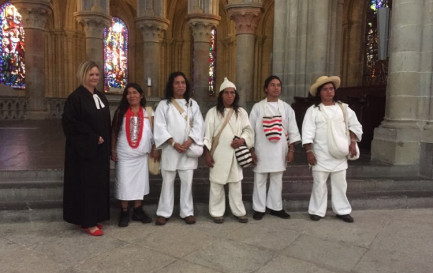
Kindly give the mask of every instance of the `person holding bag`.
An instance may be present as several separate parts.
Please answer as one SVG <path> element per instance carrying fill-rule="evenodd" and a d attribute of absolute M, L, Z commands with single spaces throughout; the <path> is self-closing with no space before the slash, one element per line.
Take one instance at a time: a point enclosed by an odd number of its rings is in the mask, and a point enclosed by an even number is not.
<path fill-rule="evenodd" d="M 289 219 L 290 215 L 283 209 L 282 190 L 282 184 L 283 174 L 286 169 L 286 164 L 292 162 L 294 159 L 295 144 L 301 142 L 301 137 L 297 125 L 294 111 L 290 105 L 279 99 L 282 89 L 281 80 L 276 75 L 271 75 L 265 81 L 264 87 L 266 98 L 254 105 L 250 114 L 250 121 L 255 133 L 255 143 L 252 152 L 256 165 L 254 169 L 253 210 L 254 210 L 253 219 L 258 220 L 262 219 L 268 208 L 270 214 L 285 219 Z M 268 174 L 270 179 L 268 192 L 266 189 Z"/>
<path fill-rule="evenodd" d="M 197 146 L 203 146 L 203 120 L 199 106 L 196 101 L 191 98 L 190 84 L 183 72 L 174 72 L 170 74 L 165 90 L 165 99 L 161 100 L 158 105 L 155 112 L 155 139 L 156 147 L 162 149 L 161 163 L 162 187 L 157 212 L 156 225 L 165 225 L 173 213 L 174 201 L 174 182 L 177 172 L 181 181 L 180 196 L 180 217 L 184 220 L 186 224 L 195 224 L 192 190 L 193 174 L 198 165 L 198 156 L 189 156 L 187 152 L 194 143 Z"/>
<path fill-rule="evenodd" d="M 335 91 L 340 85 L 340 78 L 337 76 L 320 76 L 310 88 L 310 95 L 314 97 L 316 103 L 309 107 L 304 117 L 302 129 L 302 143 L 306 151 L 308 163 L 312 166 L 313 186 L 308 210 L 311 220 L 317 221 L 325 216 L 327 208 L 327 200 L 328 196 L 326 183 L 329 177 L 332 191 L 332 209 L 338 218 L 349 223 L 354 221 L 350 214 L 352 209 L 346 195 L 347 186 L 346 177 L 346 171 L 348 167 L 348 156 L 353 157 L 357 154 L 356 142 L 361 140 L 362 134 L 362 126 L 359 122 L 354 111 L 349 108 L 345 103 L 342 107 L 341 102 L 334 101 Z M 343 143 L 345 147 L 339 148 L 331 143 Z M 347 141 L 348 137 L 348 133 L 350 136 L 350 143 Z"/>
<path fill-rule="evenodd" d="M 153 113 L 150 109 L 145 109 L 146 100 L 142 88 L 137 83 L 128 83 L 125 87 L 120 103 L 114 115 L 112 126 L 112 160 L 116 162 L 116 172 L 114 197 L 120 201 L 121 207 L 118 225 L 120 227 L 124 227 L 128 226 L 130 216 L 129 201 L 134 201 L 134 206 L 131 219 L 145 223 L 149 223 L 153 220 L 143 211 L 142 204 L 143 197 L 149 193 L 149 172 L 148 167 L 149 153 L 152 161 L 154 159 L 159 160 L 160 156 L 159 151 L 155 148 L 151 126 L 153 117 Z"/>
<path fill-rule="evenodd" d="M 206 115 L 205 122 L 204 151 L 204 157 L 206 165 L 210 168 L 210 173 L 209 177 L 210 181 L 209 212 L 215 223 L 223 223 L 225 210 L 225 196 L 224 185 L 228 183 L 229 191 L 229 202 L 230 208 L 234 216 L 242 223 L 248 223 L 245 207 L 242 200 L 242 193 L 241 182 L 243 178 L 243 170 L 236 158 L 235 153 L 235 149 L 245 145 L 249 148 L 253 147 L 254 137 L 254 133 L 249 121 L 247 112 L 238 105 L 239 101 L 239 95 L 236 91 L 236 86 L 225 77 L 219 92 L 217 105 L 209 110 Z"/>

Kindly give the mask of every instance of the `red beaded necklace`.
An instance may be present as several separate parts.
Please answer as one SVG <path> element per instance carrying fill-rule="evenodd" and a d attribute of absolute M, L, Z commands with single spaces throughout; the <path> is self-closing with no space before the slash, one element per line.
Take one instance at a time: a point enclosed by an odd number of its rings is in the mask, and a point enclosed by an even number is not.
<path fill-rule="evenodd" d="M 126 136 L 129 144 L 132 148 L 136 148 L 139 146 L 142 136 L 144 121 L 144 116 L 142 107 L 139 107 L 139 110 L 137 114 L 134 114 L 131 109 L 132 108 L 128 108 L 125 115 L 125 122 Z M 137 141 L 133 142 L 131 138 L 131 134 L 130 121 L 132 117 L 136 116 L 137 115 L 139 119 L 138 126 L 139 126 L 138 130 L 138 134 Z"/>

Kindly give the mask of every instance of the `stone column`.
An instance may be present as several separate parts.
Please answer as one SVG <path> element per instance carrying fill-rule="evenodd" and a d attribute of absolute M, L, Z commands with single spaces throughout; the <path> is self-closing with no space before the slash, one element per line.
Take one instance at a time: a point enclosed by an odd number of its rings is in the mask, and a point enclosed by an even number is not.
<path fill-rule="evenodd" d="M 253 99 L 253 89 L 254 61 L 254 55 L 256 34 L 255 34 L 258 22 L 260 19 L 262 12 L 262 3 L 250 3 L 246 4 L 230 4 L 226 5 L 226 8 L 231 20 L 235 22 L 237 50 L 236 55 L 236 86 L 240 96 L 240 105 L 246 107 L 247 103 L 251 103 Z M 230 78 L 230 74 L 226 76 Z"/>
<path fill-rule="evenodd" d="M 146 96 L 155 97 L 161 97 L 162 95 L 164 83 L 160 77 L 161 73 L 161 52 L 162 42 L 165 36 L 164 36 L 169 24 L 168 19 L 157 17 L 143 16 L 136 19 L 137 27 L 141 30 L 144 42 L 143 46 L 144 70 L 143 78 L 138 80 L 142 85 L 143 87 L 147 86 L 147 79 L 151 78 L 151 94 L 147 94 L 146 90 Z"/>
<path fill-rule="evenodd" d="M 44 31 L 46 22 L 52 11 L 51 5 L 49 0 L 14 0 L 12 2 L 18 10 L 22 16 L 25 33 L 26 52 L 25 53 L 26 77 L 26 91 L 29 99 L 26 111 L 26 119 L 47 119 L 49 114 L 47 110 L 45 98 L 45 44 Z"/>
<path fill-rule="evenodd" d="M 425 20 L 431 20 L 431 15 L 424 5 L 425 1 L 409 0 L 394 0 L 392 7 L 392 14 L 390 27 L 389 70 L 387 90 L 387 98 L 385 118 L 381 125 L 375 129 L 371 153 L 373 159 L 396 165 L 419 165 L 421 134 L 428 119 L 431 100 L 432 51 L 433 41 L 431 37 L 431 21 L 429 28 L 430 33 L 423 31 Z M 433 6 L 430 0 L 430 8 Z"/>
<path fill-rule="evenodd" d="M 100 82 L 97 86 L 98 90 L 103 90 L 103 86 L 104 52 L 104 45 L 103 41 L 104 33 L 104 28 L 107 28 L 111 26 L 111 18 L 106 14 L 101 12 L 87 11 L 82 11 L 74 13 L 76 20 L 82 25 L 83 25 L 86 38 L 86 59 L 95 61 L 100 68 L 100 74 L 101 78 Z"/>
<path fill-rule="evenodd" d="M 308 91 L 311 84 L 321 75 L 339 75 L 340 67 L 342 22 L 343 0 L 322 0 L 318 1 L 292 0 L 288 1 L 282 0 L 275 0 L 275 6 L 273 48 L 273 73 L 281 77 L 283 84 L 283 92 L 282 97 L 288 101 L 292 100 L 294 96 L 303 97 L 308 96 Z"/>
<path fill-rule="evenodd" d="M 189 17 L 189 24 L 192 32 L 193 40 L 193 76 L 192 81 L 193 85 L 194 97 L 200 105 L 204 105 L 209 99 L 209 48 L 212 28 L 216 27 L 221 17 L 207 14 L 191 14 Z"/>

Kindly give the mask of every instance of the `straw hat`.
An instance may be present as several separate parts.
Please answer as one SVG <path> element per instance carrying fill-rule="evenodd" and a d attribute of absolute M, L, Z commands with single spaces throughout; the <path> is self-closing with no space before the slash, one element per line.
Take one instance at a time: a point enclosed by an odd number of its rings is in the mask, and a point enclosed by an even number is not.
<path fill-rule="evenodd" d="M 312 96 L 315 97 L 317 92 L 317 88 L 322 85 L 326 83 L 332 82 L 335 86 L 336 89 L 338 89 L 340 85 L 341 82 L 340 77 L 336 76 L 329 76 L 331 77 L 325 76 L 320 76 L 313 85 L 312 84 L 309 91 Z"/>
<path fill-rule="evenodd" d="M 220 87 L 219 93 L 220 92 L 221 92 L 225 89 L 231 87 L 235 89 L 236 91 L 236 86 L 233 84 L 235 83 L 233 83 L 226 78 L 228 77 L 224 77 L 224 80 Z"/>

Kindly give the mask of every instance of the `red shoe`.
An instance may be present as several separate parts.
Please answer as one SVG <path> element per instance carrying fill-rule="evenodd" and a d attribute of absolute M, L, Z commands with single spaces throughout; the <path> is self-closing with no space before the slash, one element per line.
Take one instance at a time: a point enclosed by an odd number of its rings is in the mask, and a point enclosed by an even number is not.
<path fill-rule="evenodd" d="M 83 230 L 87 231 L 85 232 L 92 236 L 100 236 L 104 235 L 104 232 L 100 229 L 96 229 L 95 231 L 91 232 L 89 228 L 87 228 Z"/>
<path fill-rule="evenodd" d="M 100 229 L 103 229 L 104 228 L 102 224 L 96 224 L 96 227 Z M 80 224 L 79 228 L 82 229 L 82 227 Z"/>

